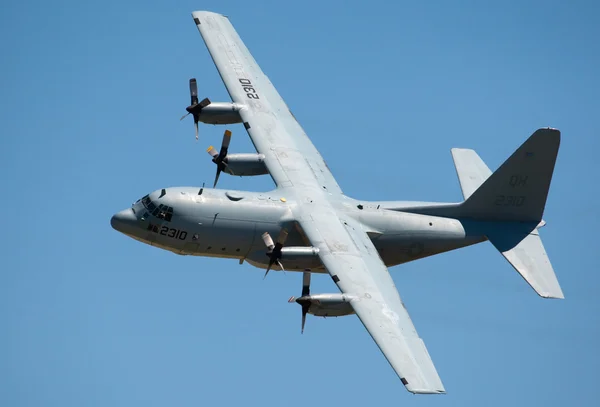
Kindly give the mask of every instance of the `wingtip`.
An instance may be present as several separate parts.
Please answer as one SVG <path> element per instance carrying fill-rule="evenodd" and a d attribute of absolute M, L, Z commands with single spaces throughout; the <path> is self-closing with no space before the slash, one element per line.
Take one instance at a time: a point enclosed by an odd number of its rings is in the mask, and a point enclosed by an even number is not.
<path fill-rule="evenodd" d="M 552 294 L 548 293 L 540 294 L 541 297 L 547 299 L 565 299 L 564 295 L 561 291 L 560 293 L 556 293 Z"/>
<path fill-rule="evenodd" d="M 203 15 L 211 15 L 223 17 L 228 18 L 228 16 L 224 15 L 223 14 L 207 10 L 196 10 L 191 13 L 194 18 L 199 17 Z"/>
<path fill-rule="evenodd" d="M 408 391 L 414 394 L 446 394 L 446 393 L 445 389 L 436 390 L 426 389 L 410 389 L 407 387 L 406 387 Z"/>
<path fill-rule="evenodd" d="M 548 299 L 563 299 L 565 298 L 563 292 L 561 288 L 557 282 L 557 286 L 549 290 L 544 290 L 544 291 L 536 289 L 535 290 L 538 295 L 543 298 Z"/>
<path fill-rule="evenodd" d="M 414 388 L 405 378 L 401 378 L 401 380 L 407 390 L 408 391 L 414 394 L 444 394 L 446 393 L 445 388 L 444 389 L 442 382 L 441 384 L 440 382 L 438 386 L 431 386 L 435 388 Z"/>

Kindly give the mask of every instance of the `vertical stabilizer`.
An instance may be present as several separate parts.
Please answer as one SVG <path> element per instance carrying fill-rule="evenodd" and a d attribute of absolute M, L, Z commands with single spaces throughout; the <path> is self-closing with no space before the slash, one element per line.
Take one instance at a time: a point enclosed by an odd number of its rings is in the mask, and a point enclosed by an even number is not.
<path fill-rule="evenodd" d="M 467 149 L 452 149 L 452 154 L 465 201 L 457 204 L 426 205 L 398 208 L 394 210 L 458 219 L 476 234 L 481 233 L 491 242 L 540 296 L 546 298 L 565 298 L 539 235 L 538 228 L 545 224 L 542 218 L 555 165 L 560 142 L 560 133 L 557 129 L 545 128 L 534 132 L 493 174 L 475 151 Z"/>
<path fill-rule="evenodd" d="M 541 222 L 560 143 L 560 132 L 555 129 L 546 128 L 537 130 L 477 189 L 466 200 L 461 206 L 461 214 L 467 218 L 493 221 L 516 221 Z"/>

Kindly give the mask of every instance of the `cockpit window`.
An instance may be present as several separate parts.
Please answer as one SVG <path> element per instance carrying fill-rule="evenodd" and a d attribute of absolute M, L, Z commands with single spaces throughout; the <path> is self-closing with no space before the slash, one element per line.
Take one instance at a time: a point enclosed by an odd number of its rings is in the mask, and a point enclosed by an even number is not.
<path fill-rule="evenodd" d="M 160 204 L 158 206 L 150 199 L 148 194 L 141 199 L 142 203 L 149 213 L 156 218 L 166 220 L 164 221 L 170 222 L 174 213 L 173 208 L 166 205 Z"/>

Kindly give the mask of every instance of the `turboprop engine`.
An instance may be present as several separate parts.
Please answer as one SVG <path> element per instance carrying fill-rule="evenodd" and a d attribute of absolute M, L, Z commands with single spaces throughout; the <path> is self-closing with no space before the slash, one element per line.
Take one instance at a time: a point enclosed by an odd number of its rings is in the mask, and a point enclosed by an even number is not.
<path fill-rule="evenodd" d="M 218 150 L 211 145 L 207 150 L 208 154 L 212 157 L 212 161 L 217 165 L 217 171 L 213 187 L 216 187 L 221 172 L 225 172 L 231 175 L 246 176 L 251 176 L 269 174 L 264 163 L 265 156 L 263 154 L 251 153 L 246 153 L 228 154 L 228 150 L 232 135 L 231 131 L 226 130 L 224 134 L 220 150 Z"/>
<path fill-rule="evenodd" d="M 210 124 L 234 124 L 242 122 L 239 112 L 242 106 L 235 103 L 225 102 L 212 103 L 208 97 L 199 102 L 197 84 L 195 77 L 189 80 L 190 98 L 190 104 L 186 109 L 187 113 L 181 117 L 180 121 L 191 114 L 194 120 L 196 138 L 198 141 L 198 122 Z"/>
<path fill-rule="evenodd" d="M 352 299 L 351 297 L 345 294 L 336 293 L 338 294 L 317 294 L 302 296 L 298 298 L 292 297 L 287 302 L 295 302 L 303 306 L 308 306 L 307 313 L 315 316 L 324 317 L 336 317 L 354 314 L 355 313 L 350 303 Z"/>
<path fill-rule="evenodd" d="M 302 320 L 301 331 L 303 334 L 307 314 L 323 317 L 336 317 L 354 314 L 355 313 L 351 305 L 351 301 L 355 298 L 353 296 L 339 293 L 335 294 L 310 294 L 310 288 L 311 272 L 304 272 L 303 277 L 302 296 L 297 298 L 292 296 L 287 302 L 295 302 L 301 305 L 302 309 Z"/>

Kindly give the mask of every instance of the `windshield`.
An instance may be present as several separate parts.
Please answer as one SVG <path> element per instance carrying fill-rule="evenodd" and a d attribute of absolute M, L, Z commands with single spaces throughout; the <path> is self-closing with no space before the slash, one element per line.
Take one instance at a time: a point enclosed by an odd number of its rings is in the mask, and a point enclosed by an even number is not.
<path fill-rule="evenodd" d="M 161 204 L 157 206 L 150 198 L 148 194 L 141 199 L 142 204 L 146 208 L 148 212 L 142 217 L 147 218 L 149 214 L 159 219 L 166 220 L 164 221 L 170 222 L 174 213 L 173 208 L 169 206 Z"/>

